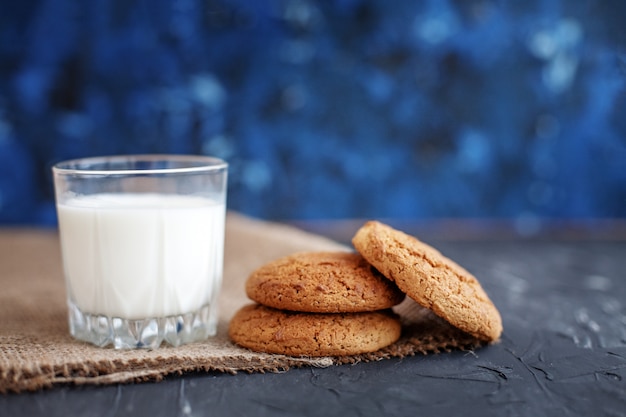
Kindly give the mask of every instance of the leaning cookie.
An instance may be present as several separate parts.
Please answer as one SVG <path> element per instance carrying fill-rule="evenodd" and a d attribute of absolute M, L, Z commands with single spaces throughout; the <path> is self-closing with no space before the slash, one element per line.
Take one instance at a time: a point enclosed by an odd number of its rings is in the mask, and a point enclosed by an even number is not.
<path fill-rule="evenodd" d="M 304 313 L 284 311 L 256 304 L 251 304 L 241 308 L 230 321 L 229 336 L 234 343 L 254 351 L 292 356 L 308 356 L 312 357 L 353 355 L 374 352 L 395 342 L 400 338 L 401 326 L 398 316 L 389 310 L 376 312 L 354 313 Z"/>
<path fill-rule="evenodd" d="M 481 340 L 490 342 L 498 339 L 502 331 L 502 323 L 500 314 L 475 277 L 467 271 L 428 245 L 409 235 L 376 221 L 370 221 L 361 227 L 354 236 L 353 243 L 358 252 L 383 274 L 392 281 L 411 298 L 458 328 Z"/>
<path fill-rule="evenodd" d="M 272 261 L 253 271 L 246 282 L 245 289 L 250 299 L 266 306 L 282 309 L 303 312 L 326 313 L 364 312 L 390 308 L 400 303 L 405 296 L 394 283 L 387 279 L 375 269 L 359 253 L 343 252 L 301 252 Z"/>

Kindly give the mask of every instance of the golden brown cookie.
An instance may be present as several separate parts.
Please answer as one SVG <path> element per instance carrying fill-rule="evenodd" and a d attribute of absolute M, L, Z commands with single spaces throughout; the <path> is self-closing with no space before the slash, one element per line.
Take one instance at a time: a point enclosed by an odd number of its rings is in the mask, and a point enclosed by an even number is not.
<path fill-rule="evenodd" d="M 355 313 L 302 313 L 275 309 L 257 304 L 251 304 L 241 308 L 230 321 L 229 334 L 232 341 L 239 345 L 255 351 L 293 356 L 338 356 L 362 354 L 376 351 L 393 343 L 399 339 L 401 332 L 401 326 L 398 316 L 389 310 L 373 312 Z"/>
<path fill-rule="evenodd" d="M 248 297 L 257 303 L 276 308 L 302 312 L 327 313 L 363 312 L 386 309 L 398 304 L 404 299 L 405 294 L 400 291 L 395 284 L 387 279 L 370 265 L 360 254 L 347 252 L 301 252 L 272 261 L 255 270 L 249 277 L 245 287 Z"/>
<path fill-rule="evenodd" d="M 475 277 L 463 268 L 444 256 L 435 249 L 413 237 L 380 222 L 370 221 L 361 227 L 353 238 L 353 243 L 358 252 L 369 262 L 388 278 L 396 283 L 408 296 L 458 328 L 484 341 L 496 341 L 502 332 L 502 324 L 500 314 Z"/>

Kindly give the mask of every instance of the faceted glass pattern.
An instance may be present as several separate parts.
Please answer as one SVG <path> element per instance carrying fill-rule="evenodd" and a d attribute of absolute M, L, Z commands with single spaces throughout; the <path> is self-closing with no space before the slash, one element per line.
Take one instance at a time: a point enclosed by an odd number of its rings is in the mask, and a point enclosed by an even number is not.
<path fill-rule="evenodd" d="M 70 332 L 75 338 L 103 347 L 112 346 L 116 349 L 124 349 L 145 348 L 152 349 L 157 348 L 163 343 L 175 346 L 202 340 L 215 335 L 217 328 L 217 321 L 216 314 L 212 314 L 212 307 L 207 305 L 191 313 L 160 318 L 149 318 L 137 320 L 131 320 L 84 313 L 70 300 L 68 303 Z"/>

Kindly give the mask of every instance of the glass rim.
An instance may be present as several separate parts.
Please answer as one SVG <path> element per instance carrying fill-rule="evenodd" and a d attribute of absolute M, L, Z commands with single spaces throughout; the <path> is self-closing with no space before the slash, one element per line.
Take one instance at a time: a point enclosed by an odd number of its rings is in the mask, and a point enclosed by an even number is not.
<path fill-rule="evenodd" d="M 138 175 L 192 173 L 218 171 L 228 168 L 228 163 L 217 157 L 202 155 L 164 154 L 130 154 L 128 155 L 122 155 L 100 156 L 70 159 L 58 162 L 53 165 L 52 169 L 56 174 L 72 175 Z M 160 162 L 158 161 L 187 163 L 187 166 L 160 168 L 149 168 L 145 169 L 137 168 L 114 168 L 108 169 L 100 167 L 96 169 L 89 168 L 89 166 L 103 165 L 113 163 Z"/>

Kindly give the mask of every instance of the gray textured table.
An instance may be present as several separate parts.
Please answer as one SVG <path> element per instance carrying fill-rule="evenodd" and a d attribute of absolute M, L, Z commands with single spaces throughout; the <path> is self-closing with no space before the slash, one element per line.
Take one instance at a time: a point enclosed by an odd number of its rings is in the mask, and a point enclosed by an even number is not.
<path fill-rule="evenodd" d="M 61 387 L 34 393 L 0 395 L 0 416 L 34 415 L 135 416 L 239 415 L 244 416 L 325 416 L 432 415 L 522 416 L 559 415 L 626 416 L 626 241 L 543 240 L 539 241 L 506 239 L 482 241 L 473 240 L 430 242 L 477 276 L 502 313 L 505 330 L 501 343 L 472 352 L 457 352 L 319 369 L 303 368 L 275 374 L 189 374 L 156 383 L 99 387 Z"/>

